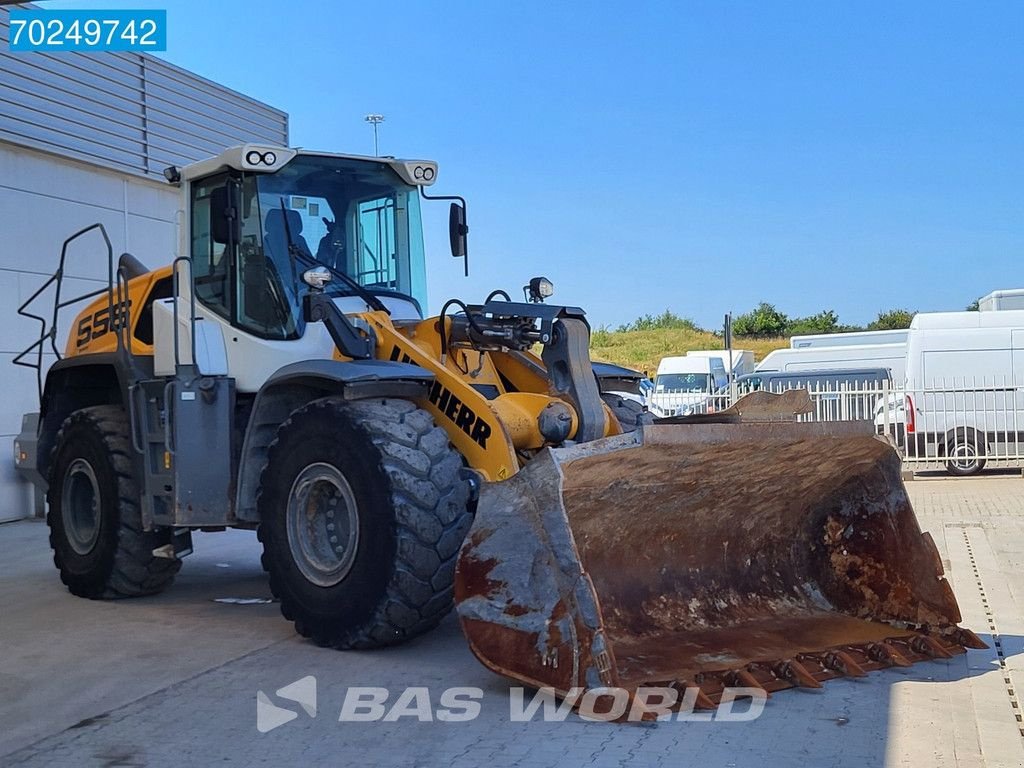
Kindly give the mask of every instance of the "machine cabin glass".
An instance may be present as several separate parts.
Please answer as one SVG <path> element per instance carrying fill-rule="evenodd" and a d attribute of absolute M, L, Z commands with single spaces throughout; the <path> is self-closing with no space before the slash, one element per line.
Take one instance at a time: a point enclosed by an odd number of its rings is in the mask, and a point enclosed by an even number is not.
<path fill-rule="evenodd" d="M 374 161 L 300 154 L 274 174 L 227 172 L 192 183 L 192 252 L 198 300 L 240 328 L 263 338 L 291 339 L 302 335 L 301 296 L 307 289 L 300 274 L 318 264 L 346 274 L 380 297 L 395 296 L 410 300 L 422 309 L 426 302 L 425 257 L 417 187 L 403 183 L 388 165 Z M 240 236 L 235 244 L 211 222 L 211 210 L 216 210 L 218 196 L 238 201 Z M 338 297 L 355 294 L 340 278 L 327 284 L 327 294 Z"/>

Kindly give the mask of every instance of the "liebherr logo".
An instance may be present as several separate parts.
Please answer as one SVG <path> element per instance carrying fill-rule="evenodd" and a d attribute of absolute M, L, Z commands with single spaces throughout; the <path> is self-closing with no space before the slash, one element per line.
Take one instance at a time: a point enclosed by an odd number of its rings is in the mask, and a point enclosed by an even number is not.
<path fill-rule="evenodd" d="M 315 676 L 306 676 L 277 690 L 275 696 L 297 703 L 311 718 L 315 718 L 317 713 L 317 682 Z M 274 704 L 261 689 L 257 694 L 257 730 L 261 733 L 265 733 L 293 720 L 298 717 L 298 712 Z"/>
<path fill-rule="evenodd" d="M 463 402 L 439 381 L 435 380 L 431 387 L 428 397 L 429 402 L 458 428 L 464 432 L 475 442 L 483 448 L 487 448 L 487 440 L 493 432 L 492 427 L 468 405 Z M 391 361 L 417 364 L 409 355 L 405 353 L 396 344 L 390 355 Z"/>

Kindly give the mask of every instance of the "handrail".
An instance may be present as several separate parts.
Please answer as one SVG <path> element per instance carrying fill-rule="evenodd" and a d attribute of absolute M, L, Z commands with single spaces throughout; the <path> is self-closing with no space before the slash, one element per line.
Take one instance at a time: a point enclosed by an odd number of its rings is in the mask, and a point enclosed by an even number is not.
<path fill-rule="evenodd" d="M 111 324 L 116 321 L 114 314 L 114 279 L 113 248 L 109 237 L 102 223 L 97 222 L 77 231 L 63 241 L 58 267 L 55 273 L 23 303 L 16 309 L 19 315 L 39 322 L 41 330 L 40 337 L 15 357 L 11 363 L 24 367 L 35 368 L 37 375 L 37 390 L 41 402 L 43 393 L 42 373 L 44 346 L 48 339 L 55 356 L 59 361 L 63 357 L 56 344 L 59 311 L 65 307 L 99 295 L 105 292 L 108 294 L 108 317 Z M 98 230 L 104 241 L 107 252 L 108 275 L 107 287 L 83 294 L 62 303 L 61 298 L 69 245 L 77 239 L 93 231 Z M 28 307 L 55 282 L 56 286 L 53 309 L 49 329 L 45 317 L 28 311 Z M 32 362 L 23 359 L 36 350 L 36 360 Z M 118 331 L 118 351 L 123 348 L 123 339 Z"/>
<path fill-rule="evenodd" d="M 131 338 L 131 302 L 128 287 L 129 277 L 126 269 L 121 263 L 120 256 L 116 274 L 116 286 L 118 313 L 117 328 L 118 352 L 124 352 L 130 365 L 132 361 Z M 114 323 L 113 317 L 110 322 Z"/>
<path fill-rule="evenodd" d="M 176 369 L 180 367 L 178 311 L 178 300 L 181 294 L 180 288 L 178 264 L 183 263 L 187 264 L 190 289 L 190 307 L 189 326 L 192 367 L 197 365 L 195 326 L 196 320 L 195 287 L 192 269 L 192 259 L 187 256 L 178 256 L 172 264 L 173 286 L 173 295 L 174 299 L 172 312 L 174 355 Z"/>

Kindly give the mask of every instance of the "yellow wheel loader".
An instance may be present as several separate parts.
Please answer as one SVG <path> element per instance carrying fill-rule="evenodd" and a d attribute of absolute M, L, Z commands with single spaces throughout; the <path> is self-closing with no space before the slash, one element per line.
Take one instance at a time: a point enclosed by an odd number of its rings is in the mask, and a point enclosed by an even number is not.
<path fill-rule="evenodd" d="M 522 303 L 497 290 L 479 305 L 449 300 L 437 316 L 423 318 L 426 267 L 419 200 L 449 199 L 452 253 L 466 257 L 465 201 L 426 194 L 438 171 L 434 163 L 245 145 L 164 175 L 181 190 L 179 253 L 170 265 L 150 271 L 128 253 L 116 260 L 100 224 L 76 233 L 65 243 L 57 273 L 19 311 L 40 321 L 43 335 L 18 361 L 40 370 L 40 406 L 17 441 L 17 464 L 45 493 L 51 548 L 62 580 L 73 594 L 90 598 L 147 595 L 167 587 L 191 547 L 191 530 L 257 529 L 272 591 L 299 633 L 326 647 L 369 648 L 400 642 L 433 628 L 455 603 L 472 651 L 491 669 L 529 684 L 558 690 L 698 685 L 701 703 L 712 704 L 726 685 L 756 685 L 769 691 L 960 652 L 981 642 L 964 628 L 934 546 L 916 525 L 891 447 L 852 425 L 801 424 L 765 418 L 743 405 L 701 421 L 655 422 L 616 392 L 630 385 L 628 372 L 595 367 L 588 356 L 589 328 L 581 309 L 545 303 L 553 288 L 542 277 L 529 281 Z M 64 350 L 57 343 L 59 311 L 76 301 L 61 294 L 70 244 L 97 235 L 106 241 L 109 283 L 72 321 Z M 49 288 L 56 294 L 52 316 L 33 315 L 28 305 Z M 42 377 L 45 346 L 58 358 Z"/>

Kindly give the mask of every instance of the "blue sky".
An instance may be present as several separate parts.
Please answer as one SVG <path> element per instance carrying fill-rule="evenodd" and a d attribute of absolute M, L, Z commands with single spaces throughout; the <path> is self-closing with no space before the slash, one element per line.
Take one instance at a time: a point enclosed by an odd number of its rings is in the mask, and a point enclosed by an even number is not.
<path fill-rule="evenodd" d="M 744 311 L 763 299 L 796 316 L 833 308 L 845 323 L 864 323 L 886 308 L 957 309 L 992 289 L 1024 286 L 1020 257 L 1024 239 L 1024 3 L 849 2 L 425 2 L 355 3 L 326 0 L 170 0 L 163 2 L 60 2 L 60 7 L 165 7 L 169 14 L 168 60 L 288 111 L 295 146 L 365 153 L 373 150 L 366 112 L 382 112 L 381 153 L 438 159 L 441 170 L 435 192 L 461 193 L 470 199 L 471 278 L 447 255 L 446 210 L 441 203 L 426 211 L 432 309 L 452 295 L 476 301 L 497 286 L 516 294 L 529 276 L 543 273 L 555 282 L 557 301 L 585 306 L 594 325 L 612 325 L 667 308 L 716 328 L 725 310 Z"/>

